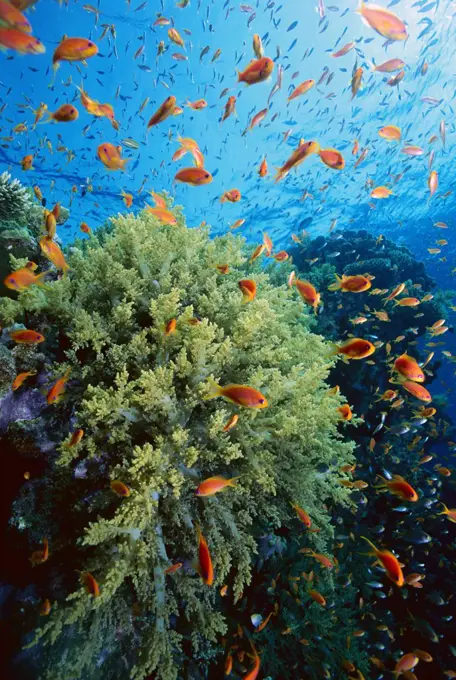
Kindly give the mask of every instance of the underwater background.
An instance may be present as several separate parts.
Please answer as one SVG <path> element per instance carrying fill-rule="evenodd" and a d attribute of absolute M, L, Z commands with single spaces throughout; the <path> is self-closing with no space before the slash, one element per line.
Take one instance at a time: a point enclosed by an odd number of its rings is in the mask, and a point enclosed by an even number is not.
<path fill-rule="evenodd" d="M 456 549 L 455 432 L 456 310 L 453 165 L 455 153 L 454 74 L 456 3 L 437 0 L 370 2 L 193 0 L 100 0 L 91 5 L 72 0 L 0 0 L 0 448 L 4 482 L 1 504 L 3 558 L 0 573 L 1 678 L 22 680 L 271 678 L 375 680 L 392 677 L 414 680 L 456 678 L 454 575 Z"/>

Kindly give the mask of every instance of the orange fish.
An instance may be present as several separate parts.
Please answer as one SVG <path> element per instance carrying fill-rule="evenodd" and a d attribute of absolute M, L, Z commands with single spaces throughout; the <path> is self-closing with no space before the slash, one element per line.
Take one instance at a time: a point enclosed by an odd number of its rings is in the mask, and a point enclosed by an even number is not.
<path fill-rule="evenodd" d="M 121 481 L 116 479 L 111 481 L 110 484 L 111 489 L 118 495 L 122 497 L 128 497 L 132 494 L 130 488 Z"/>
<path fill-rule="evenodd" d="M 157 125 L 167 119 L 172 114 L 174 109 L 176 105 L 176 97 L 171 95 L 164 101 L 150 119 L 147 126 L 148 131 L 152 126 Z"/>
<path fill-rule="evenodd" d="M 220 386 L 211 379 L 208 380 L 210 390 L 208 396 L 205 397 L 206 400 L 221 397 L 234 404 L 247 408 L 263 409 L 268 406 L 267 400 L 261 392 L 249 386 L 237 384 L 231 384 L 224 386 Z"/>
<path fill-rule="evenodd" d="M 202 534 L 199 526 L 196 526 L 198 538 L 198 559 L 197 570 L 203 581 L 206 585 L 212 586 L 214 579 L 213 567 L 210 552 L 206 541 Z"/>
<path fill-rule="evenodd" d="M 344 292 L 360 293 L 369 290 L 371 287 L 371 281 L 374 277 L 363 275 L 352 275 L 350 276 L 342 275 L 342 279 L 335 273 L 336 283 L 330 285 L 327 289 L 333 291 L 340 290 Z"/>
<path fill-rule="evenodd" d="M 242 680 L 256 680 L 258 676 L 260 668 L 261 662 L 260 658 L 253 644 L 252 640 L 250 640 L 250 644 L 252 649 L 254 661 L 254 666 L 247 674 L 243 676 Z"/>
<path fill-rule="evenodd" d="M 398 560 L 393 553 L 387 550 L 378 550 L 366 537 L 362 536 L 360 537 L 367 542 L 373 551 L 368 554 L 376 557 L 376 561 L 383 567 L 389 579 L 398 586 L 401 587 L 404 585 L 404 578 L 401 567 Z"/>
<path fill-rule="evenodd" d="M 318 604 L 323 607 L 325 607 L 327 603 L 325 598 L 318 591 L 311 589 L 307 592 L 313 600 Z"/>
<path fill-rule="evenodd" d="M 26 329 L 20 329 L 9 333 L 12 340 L 19 344 L 31 344 L 29 345 L 38 344 L 45 341 L 45 339 L 43 335 L 35 331 Z"/>
<path fill-rule="evenodd" d="M 81 572 L 80 575 L 81 581 L 85 588 L 87 593 L 95 598 L 99 597 L 100 593 L 100 589 L 98 584 L 93 575 L 89 572 Z"/>
<path fill-rule="evenodd" d="M 129 161 L 129 159 L 122 159 L 121 156 L 122 147 L 110 143 L 104 142 L 97 147 L 97 155 L 100 161 L 110 170 L 124 170 L 126 165 Z"/>
<path fill-rule="evenodd" d="M 128 193 L 125 193 L 122 189 L 121 195 L 126 207 L 129 208 L 133 207 L 132 206 L 133 200 L 133 195 Z"/>
<path fill-rule="evenodd" d="M 80 227 L 80 231 L 87 234 L 90 234 L 92 230 L 91 229 L 85 222 L 81 222 Z"/>
<path fill-rule="evenodd" d="M 60 203 L 56 203 L 51 211 L 57 222 L 58 220 L 61 212 L 60 207 Z"/>
<path fill-rule="evenodd" d="M 321 302 L 321 294 L 317 292 L 314 286 L 309 282 L 305 280 L 296 279 L 294 284 L 297 288 L 298 292 L 305 303 L 313 307 L 315 314 L 317 313 L 317 309 Z"/>
<path fill-rule="evenodd" d="M 98 54 L 98 48 L 96 44 L 89 40 L 84 38 L 64 38 L 54 51 L 53 58 L 53 67 L 55 71 L 58 67 L 60 61 L 70 61 L 68 62 L 83 61 Z"/>
<path fill-rule="evenodd" d="M 154 216 L 157 220 L 163 224 L 172 225 L 177 224 L 177 220 L 173 212 L 167 209 L 156 207 L 151 207 L 146 204 L 144 211 Z"/>
<path fill-rule="evenodd" d="M 234 414 L 227 422 L 222 429 L 223 432 L 227 432 L 234 428 L 236 425 L 238 421 L 239 417 L 237 414 Z"/>
<path fill-rule="evenodd" d="M 446 515 L 451 522 L 456 523 L 456 508 L 450 509 L 443 503 L 441 503 L 444 509 L 441 513 L 437 513 L 437 515 Z"/>
<path fill-rule="evenodd" d="M 153 199 L 156 206 L 157 207 L 163 208 L 167 208 L 167 204 L 165 198 L 158 194 L 152 190 L 149 192 Z"/>
<path fill-rule="evenodd" d="M 274 64 L 273 60 L 267 57 L 263 57 L 259 59 L 251 61 L 250 63 L 243 72 L 237 71 L 238 75 L 238 82 L 243 82 L 250 85 L 262 82 L 269 78 L 272 73 L 274 68 Z"/>
<path fill-rule="evenodd" d="M 330 168 L 336 170 L 340 170 L 344 169 L 345 165 L 345 161 L 341 153 L 335 149 L 330 148 L 326 149 L 320 149 L 318 154 L 322 162 Z"/>
<path fill-rule="evenodd" d="M 264 158 L 261 163 L 259 168 L 258 173 L 260 177 L 265 177 L 268 173 L 268 167 L 267 163 L 266 158 Z"/>
<path fill-rule="evenodd" d="M 411 485 L 400 475 L 394 475 L 392 480 L 389 480 L 380 475 L 377 476 L 384 482 L 374 488 L 386 488 L 394 495 L 405 501 L 415 502 L 419 499 L 418 495 Z"/>
<path fill-rule="evenodd" d="M 372 198 L 379 199 L 385 199 L 392 195 L 392 192 L 388 187 L 384 186 L 378 186 L 371 191 L 370 195 Z"/>
<path fill-rule="evenodd" d="M 405 283 L 401 283 L 394 289 L 390 295 L 383 299 L 385 303 L 389 301 L 394 299 L 398 295 L 404 291 L 405 287 Z"/>
<path fill-rule="evenodd" d="M 342 419 L 346 421 L 350 421 L 352 419 L 353 415 L 353 414 L 349 405 L 345 404 L 337 408 L 337 410 L 341 415 Z"/>
<path fill-rule="evenodd" d="M 168 36 L 173 43 L 183 48 L 185 47 L 184 41 L 177 30 L 175 28 L 171 28 L 169 29 L 168 30 Z"/>
<path fill-rule="evenodd" d="M 250 129 L 250 131 L 252 130 L 262 122 L 266 116 L 268 112 L 268 108 L 265 108 L 258 112 L 252 119 L 248 127 L 244 132 L 242 136 L 245 136 Z"/>
<path fill-rule="evenodd" d="M 164 573 L 167 574 L 173 574 L 175 573 L 182 568 L 183 564 L 182 562 L 178 562 L 178 563 L 172 565 L 164 570 Z"/>
<path fill-rule="evenodd" d="M 414 297 L 407 297 L 398 300 L 394 300 L 394 304 L 397 306 L 412 307 L 418 306 L 420 304 L 420 300 Z"/>
<path fill-rule="evenodd" d="M 406 354 L 402 354 L 394 361 L 394 369 L 402 376 L 408 380 L 420 383 L 424 382 L 425 378 L 424 373 L 414 358 Z"/>
<path fill-rule="evenodd" d="M 113 122 L 115 118 L 114 108 L 109 104 L 101 104 L 96 100 L 92 99 L 83 89 L 82 87 L 78 87 L 81 94 L 81 102 L 86 110 L 92 115 L 96 117 L 106 117 Z"/>
<path fill-rule="evenodd" d="M 196 496 L 205 497 L 212 496 L 219 492 L 224 490 L 229 487 L 234 487 L 236 481 L 241 477 L 234 477 L 230 479 L 227 479 L 221 476 L 215 476 L 206 479 L 199 485 L 195 492 Z"/>
<path fill-rule="evenodd" d="M 166 337 L 167 336 L 168 336 L 175 332 L 176 328 L 176 323 L 177 323 L 175 318 L 171 319 L 166 323 L 164 331 Z"/>
<path fill-rule="evenodd" d="M 56 234 L 57 223 L 53 212 L 49 212 L 46 216 L 45 221 L 45 228 L 48 238 L 53 239 Z"/>
<path fill-rule="evenodd" d="M 32 370 L 26 372 L 22 372 L 17 375 L 12 384 L 11 388 L 14 392 L 15 391 L 21 387 L 22 385 L 28 377 L 33 376 L 37 374 L 37 370 L 36 369 L 32 369 Z"/>
<path fill-rule="evenodd" d="M 43 602 L 40 608 L 39 613 L 40 616 L 48 616 L 51 610 L 51 604 L 50 600 L 46 598 Z"/>
<path fill-rule="evenodd" d="M 23 55 L 27 54 L 36 55 L 45 53 L 46 49 L 44 45 L 36 38 L 25 32 L 9 27 L 0 26 L 0 46 L 5 49 L 11 49 Z"/>
<path fill-rule="evenodd" d="M 43 539 L 43 550 L 33 552 L 31 557 L 29 558 L 31 562 L 33 567 L 37 565 L 41 564 L 47 561 L 49 556 L 49 545 L 47 539 Z"/>
<path fill-rule="evenodd" d="M 47 115 L 49 116 L 49 120 L 52 120 L 56 122 L 71 122 L 77 120 L 79 116 L 78 110 L 71 104 L 63 104 L 54 112 L 47 111 Z"/>
<path fill-rule="evenodd" d="M 305 549 L 307 554 L 316 559 L 323 567 L 328 568 L 330 569 L 334 567 L 334 563 L 325 555 L 317 553 L 316 553 L 312 550 L 308 548 L 309 549 Z"/>
<path fill-rule="evenodd" d="M 33 156 L 34 155 L 31 154 L 24 156 L 22 160 L 21 161 L 21 165 L 23 170 L 26 171 L 33 169 Z M 1 33 L 1 27 L 0 29 L 0 35 Z"/>
<path fill-rule="evenodd" d="M 231 189 L 233 190 L 225 191 L 220 200 L 221 203 L 229 202 L 234 203 L 238 202 L 241 198 L 241 192 L 237 189 Z"/>
<path fill-rule="evenodd" d="M 396 677 L 411 670 L 419 663 L 419 659 L 417 655 L 413 653 L 409 653 L 404 655 L 397 661 L 393 674 Z"/>
<path fill-rule="evenodd" d="M 314 86 L 315 82 L 314 80 L 306 80 L 296 87 L 288 98 L 288 102 L 289 102 L 298 97 L 306 93 Z"/>
<path fill-rule="evenodd" d="M 187 106 L 193 109 L 194 110 L 199 110 L 203 109 L 207 107 L 207 101 L 204 99 L 199 99 L 194 102 L 189 102 L 191 101 L 187 100 Z"/>
<path fill-rule="evenodd" d="M 351 338 L 342 345 L 337 347 L 333 354 L 340 354 L 347 360 L 351 359 L 356 360 L 363 359 L 371 355 L 375 352 L 375 346 L 367 340 L 360 338 Z"/>
<path fill-rule="evenodd" d="M 209 172 L 203 168 L 197 167 L 192 167 L 188 168 L 184 168 L 178 171 L 175 176 L 174 180 L 194 186 L 199 186 L 211 183 L 213 178 Z"/>
<path fill-rule="evenodd" d="M 44 286 L 44 279 L 48 272 L 43 272 L 39 275 L 35 275 L 31 268 L 26 266 L 13 272 L 4 279 L 4 284 L 7 288 L 21 292 L 34 285 Z"/>
<path fill-rule="evenodd" d="M 289 255 L 285 250 L 281 250 L 273 255 L 272 257 L 278 262 L 283 262 L 289 259 Z"/>
<path fill-rule="evenodd" d="M 63 396 L 65 390 L 65 386 L 69 378 L 71 369 L 68 369 L 62 378 L 58 379 L 54 384 L 49 391 L 47 395 L 47 402 L 50 406 L 50 404 L 56 404 L 60 402 Z"/>
<path fill-rule="evenodd" d="M 416 398 L 427 403 L 432 402 L 432 396 L 426 388 L 422 385 L 412 381 L 406 381 L 402 383 L 402 387 L 405 389 Z"/>
<path fill-rule="evenodd" d="M 64 256 L 61 250 L 55 241 L 54 241 L 47 236 L 43 236 L 43 237 L 39 239 L 39 244 L 41 249 L 43 253 L 54 265 L 58 269 L 63 271 L 65 275 L 68 271 L 69 267 L 65 260 Z"/>
<path fill-rule="evenodd" d="M 230 675 L 232 670 L 233 664 L 233 658 L 231 653 L 229 653 L 226 657 L 224 664 L 224 673 L 226 676 Z"/>
<path fill-rule="evenodd" d="M 262 244 L 256 247 L 251 257 L 250 258 L 249 263 L 252 264 L 257 258 L 261 256 L 266 249 L 266 245 Z"/>
<path fill-rule="evenodd" d="M 243 296 L 243 303 L 245 304 L 254 300 L 256 296 L 257 290 L 256 282 L 251 279 L 239 280 L 238 284 Z"/>
<path fill-rule="evenodd" d="M 236 220 L 231 226 L 230 224 L 230 229 L 236 229 L 240 227 L 244 224 L 246 220 L 241 218 L 241 219 Z"/>
<path fill-rule="evenodd" d="M 306 528 L 310 528 L 312 523 L 310 517 L 307 512 L 300 507 L 296 504 L 295 503 L 291 503 L 292 506 L 295 510 L 299 519 L 306 527 Z"/>
<path fill-rule="evenodd" d="M 234 113 L 235 115 L 236 113 L 235 107 L 236 105 L 236 97 L 234 96 L 230 96 L 227 101 L 225 107 L 224 113 L 222 117 L 221 122 L 223 122 Z"/>
<path fill-rule="evenodd" d="M 352 74 L 351 86 L 352 96 L 352 101 L 357 94 L 361 86 L 363 74 L 363 67 L 354 68 Z"/>
<path fill-rule="evenodd" d="M 299 146 L 291 155 L 284 165 L 278 169 L 275 180 L 276 183 L 280 181 L 288 175 L 292 168 L 298 167 L 303 161 L 311 155 L 319 152 L 319 146 L 317 142 L 312 141 L 306 142 L 301 139 Z"/>
<path fill-rule="evenodd" d="M 78 428 L 73 432 L 69 443 L 68 444 L 69 447 L 72 447 L 78 444 L 82 439 L 84 435 L 84 430 L 80 428 Z"/>
<path fill-rule="evenodd" d="M 263 233 L 263 242 L 265 246 L 266 252 L 266 256 L 268 257 L 271 255 L 273 247 L 273 243 L 270 237 L 265 233 Z"/>
<path fill-rule="evenodd" d="M 5 0 L 0 0 L 0 22 L 7 25 L 9 27 L 25 33 L 32 33 L 32 28 L 29 22 L 19 9 Z"/>

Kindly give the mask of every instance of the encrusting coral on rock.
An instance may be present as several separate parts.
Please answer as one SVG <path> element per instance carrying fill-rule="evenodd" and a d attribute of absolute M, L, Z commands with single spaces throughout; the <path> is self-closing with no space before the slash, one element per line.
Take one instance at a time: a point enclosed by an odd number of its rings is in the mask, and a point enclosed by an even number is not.
<path fill-rule="evenodd" d="M 23 324 L 46 337 L 37 350 L 47 357 L 36 378 L 48 390 L 65 376 L 61 397 L 49 403 L 39 416 L 47 432 L 46 449 L 47 469 L 43 475 L 26 483 L 12 520 L 17 540 L 29 540 L 30 553 L 49 540 L 49 557 L 34 570 L 47 569 L 46 585 L 40 584 L 39 597 L 49 599 L 51 612 L 40 620 L 32 644 L 55 643 L 57 653 L 40 654 L 40 677 L 54 679 L 86 677 L 89 668 L 92 678 L 145 677 L 151 673 L 163 680 L 185 677 L 185 668 L 200 661 L 199 677 L 221 651 L 220 637 L 233 629 L 233 603 L 241 601 L 262 553 L 261 536 L 285 529 L 318 552 L 331 554 L 333 533 L 329 508 L 349 503 L 348 491 L 340 485 L 340 468 L 353 462 L 352 447 L 338 432 L 340 398 L 324 382 L 334 361 L 324 339 L 308 331 L 309 314 L 288 288 L 273 285 L 266 274 L 255 271 L 256 297 L 245 305 L 238 282 L 251 276 L 243 240 L 230 235 L 210 240 L 207 228 L 187 229 L 180 208 L 175 208 L 176 226 L 162 225 L 150 214 L 118 216 L 101 244 L 96 235 L 70 249 L 68 275 L 0 301 L 0 320 L 3 325 Z M 223 386 L 235 383 L 259 390 L 267 400 L 267 408 L 244 408 L 222 398 L 208 399 L 210 378 Z M 198 560 L 198 526 L 207 544 L 214 569 L 214 584 L 205 583 L 192 564 Z M 194 492 L 202 481 L 216 475 L 239 478 L 234 487 L 210 497 L 198 497 Z M 318 532 L 305 534 L 290 503 L 304 507 Z M 330 600 L 334 588 L 332 577 L 322 574 L 318 587 Z M 303 623 L 307 607 L 318 607 L 303 590 Z M 229 262 L 229 273 L 223 275 L 216 266 Z M 235 414 L 240 418 L 230 430 L 225 426 Z M 223 599 L 218 591 L 226 583 L 228 594 Z M 14 345 L 5 333 L 2 341 Z M 56 658 L 65 658 L 64 670 Z"/>

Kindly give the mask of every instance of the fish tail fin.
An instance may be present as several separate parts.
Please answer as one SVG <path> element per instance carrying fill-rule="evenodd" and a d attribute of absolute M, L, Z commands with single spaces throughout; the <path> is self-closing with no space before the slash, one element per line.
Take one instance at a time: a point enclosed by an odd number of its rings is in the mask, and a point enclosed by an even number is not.
<path fill-rule="evenodd" d="M 42 287 L 45 285 L 45 277 L 47 276 L 48 272 L 49 271 L 44 271 L 37 275 L 35 280 L 35 284 Z"/>
<path fill-rule="evenodd" d="M 237 81 L 238 83 L 241 82 L 241 73 L 238 68 L 237 70 L 236 68 L 237 79 L 238 77 Z"/>
<path fill-rule="evenodd" d="M 377 68 L 374 62 L 372 61 L 367 60 L 367 63 L 371 71 L 376 72 L 377 70 Z"/>
<path fill-rule="evenodd" d="M 374 550 L 374 554 L 377 554 L 377 549 L 373 543 L 370 540 L 363 536 L 360 536 L 360 538 L 361 538 L 367 542 L 370 547 Z"/>
<path fill-rule="evenodd" d="M 287 174 L 283 172 L 281 168 L 276 168 L 276 172 L 277 171 L 274 179 L 275 183 L 277 183 L 283 179 L 286 175 Z"/>
<path fill-rule="evenodd" d="M 329 356 L 334 356 L 338 354 L 340 350 L 340 348 L 337 344 L 333 343 L 331 343 L 331 352 Z"/>
<path fill-rule="evenodd" d="M 50 84 L 48 86 L 49 89 L 53 88 L 55 81 L 57 73 L 57 71 L 59 68 L 59 64 L 58 62 L 54 62 L 52 66 L 52 76 Z"/>
<path fill-rule="evenodd" d="M 443 512 L 437 513 L 437 515 L 443 515 L 448 513 L 448 508 L 442 501 L 441 504 L 442 505 L 444 509 Z"/>
<path fill-rule="evenodd" d="M 381 475 L 377 474 L 377 477 L 381 479 L 379 480 L 383 480 L 377 485 L 373 486 L 373 488 L 378 489 L 383 489 L 387 488 L 387 479 Z"/>
<path fill-rule="evenodd" d="M 223 393 L 223 389 L 212 378 L 208 378 L 207 383 L 208 388 L 209 386 L 209 391 L 208 395 L 203 398 L 206 400 L 216 398 L 222 395 Z"/>
<path fill-rule="evenodd" d="M 338 274 L 335 274 L 336 280 L 337 281 L 329 286 L 328 285 L 328 290 L 333 291 L 340 290 L 341 286 L 342 279 L 340 278 Z"/>
<path fill-rule="evenodd" d="M 220 203 L 225 203 L 227 200 L 225 196 L 223 195 L 220 199 Z"/>
<path fill-rule="evenodd" d="M 121 170 L 124 171 L 125 171 L 126 165 L 130 160 L 131 159 L 121 159 Z"/>
<path fill-rule="evenodd" d="M 236 476 L 228 480 L 228 482 L 227 486 L 234 487 L 236 486 L 237 480 L 238 480 L 243 476 L 241 475 L 237 476 Z"/>

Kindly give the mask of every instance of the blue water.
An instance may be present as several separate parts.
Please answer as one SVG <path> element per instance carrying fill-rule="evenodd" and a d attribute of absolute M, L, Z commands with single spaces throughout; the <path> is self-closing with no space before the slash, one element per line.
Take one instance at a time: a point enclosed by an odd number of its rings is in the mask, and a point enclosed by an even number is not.
<path fill-rule="evenodd" d="M 80 231 L 81 220 L 95 230 L 111 216 L 126 210 L 120 191 L 132 193 L 135 214 L 151 201 L 149 190 L 166 191 L 183 207 L 189 227 L 207 221 L 214 236 L 226 233 L 238 218 L 246 221 L 238 232 L 251 244 L 261 243 L 264 230 L 272 237 L 275 251 L 292 247 L 291 235 L 306 231 L 312 238 L 349 229 L 366 229 L 376 236 L 382 235 L 409 248 L 436 283 L 435 291 L 456 289 L 454 162 L 456 158 L 455 110 L 456 3 L 442 0 L 393 0 L 388 6 L 407 22 L 409 39 L 391 44 L 361 21 L 355 0 L 329 0 L 319 4 L 317 0 L 258 0 L 250 5 L 233 0 L 194 0 L 180 10 L 174 1 L 101 0 L 92 6 L 72 1 L 41 0 L 27 13 L 35 35 L 47 46 L 44 56 L 19 56 L 7 51 L 0 55 L 0 138 L 14 136 L 14 141 L 0 140 L 0 172 L 7 169 L 26 186 L 38 185 L 49 207 L 58 201 L 70 209 L 70 219 L 57 233 L 65 246 L 84 236 Z M 193 138 L 199 145 L 214 182 L 195 188 L 174 182 L 176 171 L 192 163 L 186 159 L 173 163 L 178 135 Z M 326 167 L 315 154 L 279 184 L 274 182 L 275 169 L 284 164 L 301 139 L 317 141 L 322 148 L 336 148 L 345 156 L 345 169 L 339 172 Z M 62 63 L 52 85 L 52 53 L 64 36 L 89 38 L 99 46 L 99 54 L 83 64 Z M 274 71 L 269 81 L 249 87 L 237 82 L 236 69 L 242 70 L 253 57 L 253 34 L 261 35 L 266 55 L 274 59 Z M 128 137 L 140 144 L 137 150 L 123 146 L 122 157 L 130 159 L 125 172 L 108 172 L 95 153 L 101 142 L 119 144 Z M 70 123 L 40 123 L 32 130 L 34 114 L 22 104 L 37 107 L 44 101 L 51 112 L 70 101 L 79 109 L 79 119 Z M 113 105 L 120 129 L 116 132 L 107 118 L 93 118 L 82 106 L 76 85 L 81 85 L 91 98 Z M 454 363 L 447 361 L 439 371 L 432 392 L 446 397 L 450 414 L 454 406 Z M 168 119 L 146 134 L 148 119 L 171 93 L 185 112 Z M 405 77 L 396 87 L 386 81 L 396 74 L 374 73 L 371 66 L 395 57 L 405 60 Z M 185 51 L 169 41 L 168 26 L 152 27 L 159 14 L 169 19 L 185 40 Z M 435 352 L 440 360 L 442 348 L 455 355 L 454 312 L 449 307 L 444 345 Z M 328 68 L 330 75 L 299 99 L 286 103 L 293 87 L 310 78 L 318 82 Z M 377 134 L 384 125 L 398 125 L 402 132 L 401 142 L 388 142 Z M 352 100 L 351 79 L 354 66 L 363 67 L 362 88 Z M 394 194 L 385 200 L 372 200 L 370 191 L 380 185 L 388 185 Z M 227 97 L 236 96 L 236 115 L 221 123 Z M 369 155 L 356 169 L 352 150 L 355 139 Z M 242 192 L 240 203 L 220 203 L 223 192 L 235 188 Z M 432 198 L 427 185 L 433 153 L 432 170 L 438 171 L 439 187 Z M 267 106 L 268 114 L 259 126 L 243 135 L 253 116 Z M 34 153 L 34 170 L 24 172 L 19 162 L 27 154 Z M 401 152 L 406 145 L 422 146 L 423 155 L 415 158 Z M 330 55 L 353 40 L 356 47 L 340 59 Z M 283 86 L 267 103 L 281 66 L 283 70 Z M 208 107 L 194 112 L 185 102 L 206 98 Z M 266 156 L 270 174 L 260 179 L 257 170 Z M 115 25 L 116 39 L 108 32 L 102 41 L 103 24 Z M 28 133 L 12 133 L 18 123 L 27 123 Z M 59 146 L 71 151 L 75 157 L 68 163 L 66 151 L 56 151 Z M 165 41 L 166 52 L 157 57 L 159 41 Z M 174 53 L 185 54 L 186 62 L 172 59 Z M 456 291 L 449 295 L 449 304 L 456 304 Z M 437 222 L 447 223 L 447 230 L 432 226 Z M 133 57 L 142 44 L 146 47 L 139 57 Z M 215 50 L 221 49 L 221 56 L 212 63 Z M 88 7 L 99 10 L 98 22 Z M 138 113 L 146 97 L 150 102 Z M 210 52 L 199 57 L 207 45 Z M 438 239 L 449 241 L 438 247 Z"/>
<path fill-rule="evenodd" d="M 194 2 L 183 10 L 171 3 L 149 2 L 143 10 L 134 11 L 141 3 L 128 4 L 123 0 L 101 1 L 99 22 L 77 2 L 62 7 L 56 2 L 42 0 L 30 14 L 35 35 L 46 44 L 46 55 L 2 58 L 0 95 L 8 104 L 2 116 L 2 133 L 9 134 L 9 120 L 31 122 L 32 113 L 17 114 L 17 105 L 27 96 L 36 108 L 44 100 L 52 111 L 63 103 L 79 101 L 76 86 L 82 84 L 91 97 L 113 105 L 121 128 L 117 133 L 107 119 L 94 119 L 80 105 L 80 119 L 73 123 L 41 125 L 27 137 L 16 134 L 15 141 L 2 151 L 3 162 L 27 183 L 38 183 L 47 199 L 69 202 L 72 185 L 80 188 L 73 198 L 71 224 L 62 237 L 69 240 L 79 231 L 79 220 L 86 219 L 94 228 L 114 212 L 123 211 L 120 189 L 135 193 L 146 177 L 146 189 L 169 190 L 185 208 L 189 224 L 199 223 L 202 217 L 220 234 L 239 217 L 247 219 L 242 232 L 253 241 L 266 226 L 282 246 L 305 218 L 312 217 L 311 234 L 325 232 L 336 218 L 340 229 L 354 219 L 373 230 L 390 233 L 408 243 L 420 256 L 448 231 L 432 229 L 433 221 L 448 221 L 454 196 L 440 197 L 452 188 L 453 107 L 452 64 L 455 52 L 453 6 L 450 2 L 399 2 L 393 7 L 409 23 L 409 40 L 384 47 L 385 39 L 363 24 L 353 2 L 328 7 L 321 20 L 315 2 L 257 2 L 253 7 L 256 18 L 247 26 L 251 12 L 242 12 L 238 2 Z M 262 181 L 256 173 L 264 154 L 271 169 L 284 163 L 301 138 L 318 140 L 322 147 L 335 147 L 345 155 L 347 166 L 343 172 L 332 171 L 314 157 L 285 181 L 275 186 L 270 176 Z M 99 44 L 100 54 L 89 60 L 87 66 L 62 63 L 55 85 L 50 91 L 52 53 L 64 34 L 99 39 L 103 23 L 115 23 L 117 40 L 106 37 Z M 203 187 L 173 186 L 174 173 L 187 162 L 171 163 L 178 133 L 195 138 L 205 155 L 207 169 L 215 175 L 212 185 Z M 253 56 L 252 39 L 254 32 L 262 36 L 266 54 L 276 61 L 271 80 L 251 87 L 236 83 L 236 68 L 244 68 Z M 108 173 L 96 157 L 96 147 L 103 141 L 117 143 L 130 136 L 141 144 L 138 151 L 124 151 L 131 159 L 126 173 Z M 184 106 L 184 114 L 153 129 L 146 140 L 146 124 L 151 115 L 171 92 L 180 104 L 205 96 L 209 108 L 196 112 Z M 386 76 L 369 71 L 368 61 L 378 64 L 395 56 L 407 62 L 405 79 L 396 87 L 389 87 Z M 188 61 L 175 62 L 171 54 L 184 51 L 169 42 L 166 26 L 151 28 L 158 12 L 171 19 L 185 39 Z M 284 68 L 283 89 L 272 98 L 268 114 L 261 126 L 241 137 L 252 115 L 267 106 L 267 98 L 276 79 L 279 64 Z M 394 195 L 370 209 L 366 179 L 381 185 L 400 173 L 406 173 L 393 188 Z M 315 87 L 303 98 L 285 103 L 292 86 L 312 77 L 317 83 L 325 67 L 335 74 L 331 83 Z M 23 174 L 17 162 L 45 136 L 53 143 L 53 155 L 44 147 L 36 158 L 34 171 Z M 427 155 L 435 149 L 434 167 L 439 173 L 439 193 L 428 203 Z M 402 130 L 402 143 L 387 142 L 376 135 L 379 126 L 396 123 Z M 364 87 L 351 102 L 350 81 L 354 61 L 364 68 Z M 351 150 L 355 138 L 370 150 L 367 158 L 355 171 Z M 225 189 L 239 188 L 244 198 L 236 205 L 220 205 L 219 198 Z M 219 123 L 228 95 L 237 95 L 237 117 Z M 412 159 L 399 151 L 407 143 L 423 146 L 426 155 Z M 330 54 L 352 40 L 357 48 L 337 60 Z M 76 158 L 67 164 L 65 154 L 54 151 L 59 143 L 75 152 Z M 447 141 L 445 150 L 439 136 L 439 123 L 446 122 Z M 93 195 L 80 196 L 88 177 L 94 185 Z M 159 40 L 170 46 L 166 53 L 156 59 Z M 136 211 L 144 205 L 145 192 L 133 202 Z M 299 199 L 305 190 L 315 197 L 302 204 Z M 140 116 L 137 111 L 147 96 L 151 101 Z M 210 61 L 217 47 L 223 52 L 214 65 Z M 422 103 L 423 96 L 437 99 L 440 105 Z M 137 60 L 132 57 L 144 41 L 145 50 Z M 430 64 L 426 76 L 420 75 L 423 60 Z M 208 45 L 212 50 L 200 61 L 199 54 Z M 48 192 L 51 179 L 58 180 L 53 192 Z M 224 88 L 230 88 L 227 96 L 219 97 Z M 436 265 L 444 273 L 450 265 Z M 282 135 L 291 131 L 285 144 Z M 439 138 L 429 145 L 432 134 Z"/>

